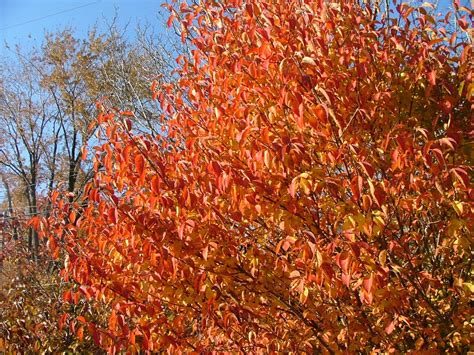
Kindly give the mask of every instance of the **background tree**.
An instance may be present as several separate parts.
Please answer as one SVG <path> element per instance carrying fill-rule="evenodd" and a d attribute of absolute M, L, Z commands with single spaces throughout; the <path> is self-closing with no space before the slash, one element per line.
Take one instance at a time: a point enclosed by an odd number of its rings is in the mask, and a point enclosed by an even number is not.
<path fill-rule="evenodd" d="M 49 128 L 53 119 L 53 114 L 50 110 L 50 95 L 41 90 L 37 76 L 26 68 L 28 64 L 21 60 L 18 67 L 3 71 L 2 90 L 0 94 L 0 133 L 2 137 L 2 144 L 0 148 L 0 161 L 1 165 L 15 175 L 21 181 L 21 185 L 26 197 L 27 205 L 24 212 L 33 217 L 38 214 L 38 196 L 42 175 L 43 142 L 47 139 Z M 39 240 L 36 232 L 31 228 L 28 237 L 28 244 L 33 253 L 33 258 L 37 257 L 39 245 Z"/>
<path fill-rule="evenodd" d="M 81 147 L 87 147 L 95 132 L 93 126 L 98 113 L 96 106 L 98 100 L 109 107 L 120 107 L 125 110 L 135 106 L 138 120 L 147 130 L 155 130 L 158 122 L 151 114 L 149 88 L 152 81 L 163 75 L 165 59 L 160 52 L 161 47 L 153 42 L 147 42 L 147 47 L 142 46 L 143 42 L 129 43 L 117 26 L 111 24 L 107 35 L 99 34 L 94 30 L 90 31 L 88 40 L 75 39 L 71 30 L 48 35 L 43 48 L 43 56 L 41 60 L 44 69 L 42 84 L 45 89 L 51 90 L 58 112 L 59 121 L 58 125 L 61 129 L 61 147 L 66 151 L 67 179 L 67 191 L 74 193 L 76 189 L 76 181 L 81 172 Z M 139 36 L 147 36 L 146 31 Z"/>

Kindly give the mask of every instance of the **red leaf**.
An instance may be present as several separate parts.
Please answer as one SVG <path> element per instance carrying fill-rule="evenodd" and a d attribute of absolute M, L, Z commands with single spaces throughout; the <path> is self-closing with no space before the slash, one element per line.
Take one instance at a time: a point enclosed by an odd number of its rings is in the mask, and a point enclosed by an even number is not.
<path fill-rule="evenodd" d="M 111 223 L 115 225 L 117 223 L 118 219 L 118 212 L 116 208 L 111 208 L 108 213 L 108 216 Z"/>
<path fill-rule="evenodd" d="M 362 168 L 369 177 L 373 177 L 375 170 L 371 164 L 365 161 L 359 163 Z"/>
<path fill-rule="evenodd" d="M 63 292 L 63 297 L 62 297 L 64 302 L 70 302 L 72 299 L 71 291 L 70 290 Z"/>
<path fill-rule="evenodd" d="M 298 177 L 295 177 L 292 181 L 289 187 L 289 193 L 291 197 L 295 198 L 296 193 L 297 183 Z"/>
<path fill-rule="evenodd" d="M 352 178 L 351 185 L 351 190 L 354 197 L 356 201 L 360 199 L 363 185 L 363 180 L 361 176 L 355 176 Z"/>
<path fill-rule="evenodd" d="M 67 319 L 68 319 L 69 315 L 68 313 L 63 313 L 59 319 L 58 322 L 59 329 L 61 330 L 63 329 Z"/>

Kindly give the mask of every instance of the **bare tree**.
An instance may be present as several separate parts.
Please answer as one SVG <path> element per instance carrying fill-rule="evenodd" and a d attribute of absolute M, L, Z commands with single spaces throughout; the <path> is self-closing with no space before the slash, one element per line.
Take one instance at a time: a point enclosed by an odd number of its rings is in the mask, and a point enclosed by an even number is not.
<path fill-rule="evenodd" d="M 43 144 L 49 134 L 54 115 L 51 109 L 51 95 L 42 90 L 37 76 L 30 70 L 27 64 L 20 58 L 18 66 L 2 71 L 2 86 L 0 92 L 0 134 L 2 141 L 0 148 L 0 164 L 11 173 L 17 176 L 23 187 L 27 202 L 26 208 L 28 215 L 33 217 L 38 215 L 38 195 L 43 177 L 42 167 L 43 149 Z M 39 241 L 37 233 L 30 227 L 28 235 L 28 245 L 35 259 L 38 255 Z"/>

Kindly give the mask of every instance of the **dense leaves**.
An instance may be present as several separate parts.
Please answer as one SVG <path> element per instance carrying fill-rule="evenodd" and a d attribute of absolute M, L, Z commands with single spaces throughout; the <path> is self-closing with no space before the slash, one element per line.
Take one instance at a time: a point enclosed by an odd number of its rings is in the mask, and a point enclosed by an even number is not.
<path fill-rule="evenodd" d="M 106 308 L 75 296 L 76 301 L 63 296 L 71 294 L 70 288 L 75 285 L 63 281 L 59 274 L 54 271 L 54 265 L 48 257 L 42 254 L 38 262 L 31 261 L 29 250 L 26 244 L 18 241 L 9 243 L 0 255 L 0 280 L 0 352 L 13 353 L 43 353 L 47 352 L 54 353 L 69 351 L 88 352 L 96 352 L 100 350 L 89 335 L 77 336 L 79 331 L 83 331 L 84 325 L 80 320 L 83 314 L 98 323 L 107 321 L 101 318 L 106 314 Z"/>
<path fill-rule="evenodd" d="M 355 2 L 250 0 L 208 1 L 172 9 L 171 23 L 180 25 L 183 41 L 191 42 L 192 56 L 179 58 L 179 89 L 165 88 L 152 94 L 161 104 L 166 132 L 159 136 L 133 134 L 131 113 L 105 112 L 98 117 L 108 142 L 97 148 L 94 179 L 86 188 L 84 205 L 72 205 L 56 196 L 53 217 L 39 225 L 53 252 L 65 251 L 64 276 L 78 284 L 81 296 L 111 305 L 107 326 L 102 327 L 85 314 L 83 319 L 97 344 L 112 352 L 119 350 L 274 351 L 348 351 L 434 349 L 455 352 L 469 349 L 472 284 L 472 151 L 472 49 L 465 31 L 473 13 L 459 7 L 444 19 L 433 16 L 428 7 L 414 8 L 399 3 L 390 20 Z M 453 20 L 458 24 L 454 33 L 448 29 Z"/>

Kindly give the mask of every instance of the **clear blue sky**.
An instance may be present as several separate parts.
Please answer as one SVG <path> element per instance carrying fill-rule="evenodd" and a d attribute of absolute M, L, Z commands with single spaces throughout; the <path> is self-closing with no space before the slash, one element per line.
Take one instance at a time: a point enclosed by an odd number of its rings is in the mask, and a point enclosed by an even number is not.
<path fill-rule="evenodd" d="M 163 32 L 163 17 L 157 18 L 158 11 L 167 12 L 160 5 L 165 0 L 0 0 L 0 55 L 9 55 L 4 46 L 5 40 L 11 45 L 18 43 L 27 48 L 41 43 L 45 30 L 50 31 L 60 30 L 69 26 L 76 30 L 77 36 L 85 36 L 89 28 L 97 23 L 100 29 L 106 28 L 103 24 L 104 18 L 110 20 L 116 12 L 117 7 L 117 18 L 120 26 L 129 22 L 128 34 L 132 36 L 137 23 L 143 23 L 148 22 L 154 25 L 154 29 L 158 32 Z M 438 0 L 439 7 L 443 12 L 452 4 L 452 0 Z M 462 5 L 470 8 L 470 0 L 460 0 Z"/>
<path fill-rule="evenodd" d="M 97 23 L 100 29 L 105 29 L 104 19 L 110 21 L 116 13 L 119 26 L 129 23 L 128 34 L 132 36 L 137 24 L 147 22 L 153 25 L 156 31 L 160 32 L 163 27 L 163 18 L 157 16 L 158 12 L 165 13 L 164 9 L 160 6 L 163 0 L 0 0 L 0 55 L 9 55 L 4 46 L 6 40 L 11 46 L 20 42 L 22 46 L 29 47 L 35 44 L 40 44 L 45 31 L 54 31 L 63 29 L 68 26 L 73 28 L 78 36 L 83 36 L 87 33 L 88 29 Z"/>

